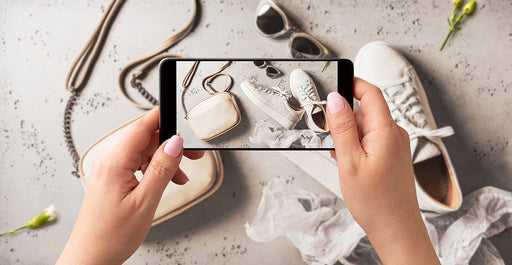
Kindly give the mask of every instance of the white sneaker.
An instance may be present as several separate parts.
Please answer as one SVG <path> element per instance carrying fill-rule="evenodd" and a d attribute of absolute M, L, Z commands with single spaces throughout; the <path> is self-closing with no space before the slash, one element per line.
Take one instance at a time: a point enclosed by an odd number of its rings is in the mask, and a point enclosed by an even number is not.
<path fill-rule="evenodd" d="M 417 195 L 420 209 L 442 213 L 458 210 L 462 202 L 462 196 L 456 174 L 445 146 L 440 138 L 452 135 L 454 130 L 449 126 L 438 129 L 430 109 L 424 89 L 413 66 L 400 54 L 384 42 L 378 41 L 369 43 L 362 47 L 356 56 L 354 69 L 355 75 L 380 88 L 383 93 L 395 122 L 409 133 L 411 144 L 411 151 L 414 167 Z"/>
<path fill-rule="evenodd" d="M 327 123 L 325 110 L 322 104 L 326 104 L 326 101 L 321 101 L 316 87 L 311 77 L 307 73 L 300 69 L 294 69 L 290 75 L 290 87 L 294 97 L 305 110 L 306 116 L 305 120 L 308 127 L 315 132 L 323 133 L 329 131 Z"/>
<path fill-rule="evenodd" d="M 278 87 L 273 87 L 259 86 L 249 81 L 246 80 L 241 83 L 242 90 L 253 103 L 260 109 L 287 129 L 292 129 L 301 119 L 305 111 L 302 109 L 296 109 L 289 105 L 289 99 L 292 97 L 289 91 L 282 90 Z"/>

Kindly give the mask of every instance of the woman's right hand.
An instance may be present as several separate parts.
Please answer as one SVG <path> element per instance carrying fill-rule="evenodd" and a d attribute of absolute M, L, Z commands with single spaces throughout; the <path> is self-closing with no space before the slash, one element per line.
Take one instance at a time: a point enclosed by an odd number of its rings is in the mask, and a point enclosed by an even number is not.
<path fill-rule="evenodd" d="M 331 134 L 334 142 L 335 150 L 332 154 L 337 160 L 341 190 L 346 204 L 354 218 L 365 231 L 372 244 L 375 248 L 384 264 L 440 264 L 431 243 L 420 213 L 415 190 L 414 175 L 411 158 L 408 133 L 396 124 L 392 118 L 385 100 L 380 89 L 356 77 L 354 83 L 354 97 L 360 101 L 360 111 L 353 111 L 345 99 L 335 92 L 329 94 L 327 106 L 327 118 Z"/>

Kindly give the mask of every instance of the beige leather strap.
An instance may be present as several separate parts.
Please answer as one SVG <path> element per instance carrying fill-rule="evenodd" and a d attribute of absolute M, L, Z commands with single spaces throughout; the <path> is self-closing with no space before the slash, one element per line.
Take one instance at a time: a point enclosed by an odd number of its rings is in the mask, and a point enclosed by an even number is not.
<path fill-rule="evenodd" d="M 231 88 L 233 84 L 233 80 L 231 76 L 227 74 L 221 72 L 227 68 L 232 62 L 233 61 L 229 61 L 221 67 L 214 73 L 206 77 L 202 80 L 202 86 L 203 90 L 207 92 L 208 94 L 212 95 L 219 92 L 228 92 L 230 88 Z M 218 76 L 225 76 L 229 78 L 229 83 L 223 91 L 219 91 L 213 88 L 211 84 Z M 210 90 L 207 89 L 208 86 Z"/>
<path fill-rule="evenodd" d="M 104 13 L 99 23 L 93 32 L 86 44 L 73 63 L 66 77 L 65 83 L 65 87 L 71 94 L 66 105 L 63 122 L 64 133 L 68 150 L 73 160 L 73 171 L 70 173 L 80 179 L 79 168 L 79 163 L 80 157 L 75 147 L 71 131 L 72 112 L 81 91 L 84 87 L 101 50 L 104 42 L 108 34 L 109 29 L 124 1 L 125 0 L 111 0 Z M 164 58 L 169 57 L 184 57 L 181 55 L 164 52 L 188 34 L 193 27 L 197 14 L 197 0 L 192 0 L 193 4 L 192 17 L 184 28 L 174 35 L 152 49 L 143 57 L 129 64 L 122 69 L 119 75 L 119 88 L 126 99 L 135 106 L 144 109 L 149 109 L 154 107 L 159 102 L 154 98 L 141 86 L 140 80 L 146 72 L 150 70 L 155 64 Z M 124 81 L 129 70 L 139 65 L 140 66 L 133 75 L 132 82 L 148 101 L 154 105 L 148 106 L 140 104 L 135 101 L 127 94 Z"/>
<path fill-rule="evenodd" d="M 71 92 L 79 92 L 85 85 L 88 77 L 94 65 L 96 59 L 106 38 L 109 29 L 117 13 L 125 0 L 111 0 L 107 8 L 98 25 L 84 48 L 73 63 L 69 72 L 66 78 L 66 89 Z M 150 109 L 154 107 L 153 105 L 143 105 L 135 101 L 127 92 L 125 84 L 125 78 L 131 70 L 136 70 L 132 75 L 133 79 L 143 80 L 145 74 L 150 70 L 161 60 L 165 58 L 172 57 L 182 58 L 186 56 L 164 52 L 167 50 L 187 35 L 194 26 L 197 16 L 197 0 L 193 0 L 192 16 L 184 28 L 179 31 L 174 35 L 157 45 L 140 58 L 126 65 L 120 72 L 118 78 L 118 83 L 120 91 L 125 98 L 136 107 L 144 109 Z"/>
<path fill-rule="evenodd" d="M 105 11 L 98 25 L 93 32 L 86 44 L 73 63 L 66 77 L 66 90 L 70 92 L 77 92 L 81 90 L 85 84 L 96 59 L 101 50 L 102 46 L 107 35 L 110 27 L 119 9 L 125 1 L 123 0 L 112 0 Z"/>
<path fill-rule="evenodd" d="M 195 61 L 193 64 L 193 65 L 187 73 L 182 83 L 182 87 L 184 88 L 188 88 L 197 70 L 199 63 L 199 61 Z"/>
<path fill-rule="evenodd" d="M 145 74 L 160 61 L 165 58 L 173 57 L 178 58 L 183 58 L 186 56 L 170 53 L 166 53 L 164 52 L 185 37 L 192 29 L 195 23 L 197 15 L 197 0 L 193 0 L 192 16 L 184 28 L 179 31 L 174 35 L 159 44 L 149 51 L 141 58 L 125 66 L 120 72 L 118 78 L 118 82 L 119 88 L 123 96 L 131 103 L 135 106 L 142 109 L 151 109 L 155 107 L 152 105 L 144 105 L 140 104 L 131 98 L 131 96 L 126 92 L 125 79 L 127 75 L 132 68 L 138 67 L 132 75 L 132 79 L 142 80 Z"/>
<path fill-rule="evenodd" d="M 187 57 L 179 54 L 167 53 L 163 53 L 161 54 L 155 54 L 151 57 L 144 57 L 132 62 L 123 68 L 119 74 L 118 79 L 118 86 L 123 96 L 127 100 L 133 105 L 139 108 L 144 109 L 151 109 L 155 107 L 154 105 L 144 105 L 137 102 L 127 93 L 127 90 L 125 85 L 126 77 L 130 70 L 140 65 L 132 75 L 132 79 L 142 80 L 145 74 L 160 61 L 165 58 L 184 58 Z"/>
<path fill-rule="evenodd" d="M 204 78 L 201 83 L 204 91 L 211 95 L 221 92 L 229 92 L 229 90 L 233 84 L 233 80 L 231 76 L 227 74 L 221 72 L 227 68 L 233 61 L 229 61 L 222 66 L 214 73 Z M 183 117 L 188 121 L 188 111 L 185 105 L 185 95 L 186 91 L 189 86 L 198 67 L 200 61 L 195 61 L 191 68 L 187 73 L 182 83 L 183 89 L 181 96 L 181 101 L 185 116 Z M 223 91 L 219 91 L 213 88 L 211 84 L 218 76 L 225 76 L 229 78 L 229 83 Z"/>

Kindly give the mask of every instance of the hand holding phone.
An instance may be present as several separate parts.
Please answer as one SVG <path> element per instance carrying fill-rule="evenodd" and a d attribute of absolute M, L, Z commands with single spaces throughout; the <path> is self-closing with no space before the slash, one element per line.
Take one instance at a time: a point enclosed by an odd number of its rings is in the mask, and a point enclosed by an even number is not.
<path fill-rule="evenodd" d="M 271 60 L 253 59 L 238 59 L 230 61 L 215 59 L 166 59 L 161 62 L 160 69 L 161 80 L 160 93 L 160 133 L 161 142 L 175 134 L 181 135 L 185 141 L 184 148 L 188 149 L 283 150 L 294 150 L 333 149 L 325 112 L 326 97 L 331 92 L 337 91 L 352 104 L 353 70 L 352 62 L 346 59 L 328 60 L 319 60 L 275 59 Z"/>

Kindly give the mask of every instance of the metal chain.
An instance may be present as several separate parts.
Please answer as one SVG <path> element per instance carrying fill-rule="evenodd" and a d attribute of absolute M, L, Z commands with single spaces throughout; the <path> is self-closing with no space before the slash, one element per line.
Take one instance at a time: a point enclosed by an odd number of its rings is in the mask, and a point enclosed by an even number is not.
<path fill-rule="evenodd" d="M 66 145 L 73 161 L 73 170 L 71 173 L 74 177 L 80 178 L 79 169 L 79 165 L 80 157 L 77 151 L 72 137 L 71 128 L 71 122 L 72 112 L 73 108 L 76 104 L 79 94 L 76 90 L 72 90 L 69 98 L 66 105 L 64 115 L 63 126 L 66 143 Z"/>
<path fill-rule="evenodd" d="M 73 89 L 69 98 L 66 105 L 64 114 L 63 125 L 63 129 L 67 148 L 70 155 L 72 159 L 73 170 L 71 173 L 74 177 L 80 178 L 80 171 L 79 166 L 80 160 L 80 156 L 77 151 L 72 135 L 71 129 L 72 115 L 73 109 L 77 102 L 78 98 L 80 94 L 76 89 Z M 131 81 L 131 85 L 148 101 L 155 106 L 159 104 L 159 101 L 155 98 L 144 88 L 140 82 L 133 78 Z"/>
<path fill-rule="evenodd" d="M 143 87 L 141 82 L 139 81 L 134 77 L 133 77 L 130 82 L 131 86 L 135 89 L 147 100 L 153 105 L 155 106 L 159 105 L 159 101 L 152 95 Z"/>
<path fill-rule="evenodd" d="M 182 104 L 182 108 L 184 112 L 184 119 L 187 120 L 188 120 L 188 116 L 187 118 L 188 113 L 187 109 L 185 105 L 185 93 L 188 87 L 189 86 L 185 87 L 184 88 L 182 92 L 181 99 Z"/>

